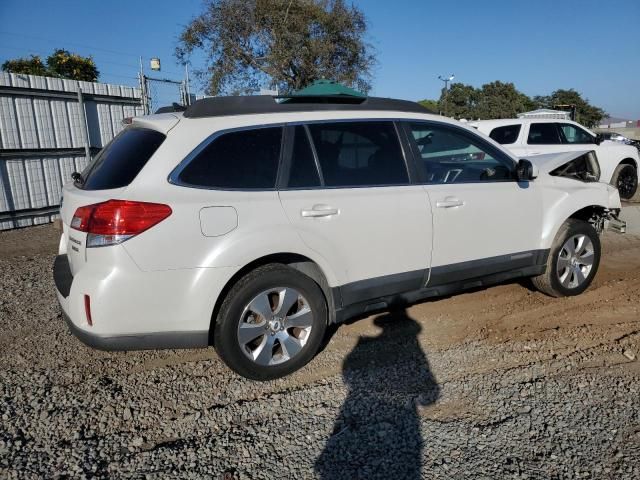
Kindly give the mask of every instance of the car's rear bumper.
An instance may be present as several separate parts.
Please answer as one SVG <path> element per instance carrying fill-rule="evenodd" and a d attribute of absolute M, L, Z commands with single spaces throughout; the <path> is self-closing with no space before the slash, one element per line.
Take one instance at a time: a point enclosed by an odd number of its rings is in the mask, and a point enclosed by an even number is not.
<path fill-rule="evenodd" d="M 208 346 L 208 332 L 159 332 L 147 334 L 124 335 L 108 336 L 95 334 L 76 326 L 68 315 L 63 310 L 63 316 L 68 327 L 72 334 L 85 344 L 95 349 L 111 351 L 149 350 L 154 349 L 179 349 L 202 348 Z"/>
<path fill-rule="evenodd" d="M 206 329 L 185 331 L 175 330 L 155 331 L 154 324 L 168 325 L 167 319 L 154 317 L 145 319 L 141 312 L 152 309 L 150 305 L 140 304 L 130 306 L 131 316 L 142 331 L 134 332 L 124 331 L 127 325 L 131 325 L 131 318 L 123 318 L 116 306 L 122 299 L 122 288 L 132 291 L 132 298 L 145 299 L 143 293 L 136 298 L 135 285 L 146 285 L 140 278 L 134 278 L 111 285 L 101 278 L 74 278 L 66 255 L 58 255 L 53 264 L 53 275 L 59 301 L 64 318 L 71 332 L 86 345 L 103 350 L 137 350 L 160 349 L 197 348 L 206 347 L 209 343 L 209 335 L 208 324 Z M 101 324 L 89 326 L 84 309 L 84 291 L 92 294 L 92 301 L 100 299 L 94 303 L 105 308 L 99 312 L 93 312 Z M 155 299 L 155 303 L 162 303 L 161 297 Z M 113 321 L 109 321 L 109 315 L 116 315 Z M 78 282 L 84 282 L 83 289 L 79 288 Z M 171 300 L 180 301 L 186 299 L 178 297 Z M 99 290 L 93 285 L 99 284 Z M 93 292 L 99 292 L 99 296 Z"/>

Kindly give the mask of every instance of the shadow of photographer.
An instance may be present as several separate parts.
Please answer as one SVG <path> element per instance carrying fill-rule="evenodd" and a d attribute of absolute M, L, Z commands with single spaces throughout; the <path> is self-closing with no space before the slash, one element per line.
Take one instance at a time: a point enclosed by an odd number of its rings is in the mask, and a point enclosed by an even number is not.
<path fill-rule="evenodd" d="M 343 362 L 343 377 L 349 389 L 347 397 L 335 422 L 333 432 L 315 465 L 316 472 L 322 479 L 352 479 L 387 478 L 420 479 L 424 443 L 421 435 L 418 405 L 425 406 L 435 402 L 439 395 L 439 388 L 431 373 L 427 359 L 420 346 L 418 336 L 422 327 L 404 311 L 385 314 L 375 319 L 374 323 L 382 329 L 381 334 L 375 337 L 362 336 Z"/>

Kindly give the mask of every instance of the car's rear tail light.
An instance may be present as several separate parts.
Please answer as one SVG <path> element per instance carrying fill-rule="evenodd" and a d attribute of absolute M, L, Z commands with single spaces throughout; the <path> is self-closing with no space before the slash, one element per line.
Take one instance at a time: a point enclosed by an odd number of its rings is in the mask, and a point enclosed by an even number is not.
<path fill-rule="evenodd" d="M 76 210 L 71 223 L 71 228 L 88 233 L 86 247 L 92 247 L 107 246 L 121 243 L 130 238 L 141 233 L 157 224 L 171 215 L 172 211 L 168 205 L 144 202 L 121 200 L 109 200 L 105 202 L 81 207 Z"/>

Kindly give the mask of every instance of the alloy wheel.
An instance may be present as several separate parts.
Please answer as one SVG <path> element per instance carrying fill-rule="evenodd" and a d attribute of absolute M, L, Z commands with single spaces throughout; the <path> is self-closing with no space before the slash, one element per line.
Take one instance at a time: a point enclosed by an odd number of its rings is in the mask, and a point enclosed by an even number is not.
<path fill-rule="evenodd" d="M 627 167 L 622 170 L 617 180 L 617 188 L 621 197 L 625 199 L 631 198 L 635 193 L 637 189 L 638 180 L 634 167 Z"/>
<path fill-rule="evenodd" d="M 237 339 L 243 353 L 256 364 L 263 366 L 276 365 L 287 361 L 299 354 L 309 339 L 313 324 L 313 312 L 308 302 L 300 292 L 290 287 L 276 287 L 256 295 L 245 307 L 241 316 L 237 331 Z"/>
<path fill-rule="evenodd" d="M 557 273 L 558 279 L 563 286 L 570 289 L 576 288 L 583 284 L 589 276 L 593 267 L 594 257 L 594 247 L 592 241 L 587 235 L 581 234 L 577 234 L 566 240 L 559 253 L 557 264 Z"/>

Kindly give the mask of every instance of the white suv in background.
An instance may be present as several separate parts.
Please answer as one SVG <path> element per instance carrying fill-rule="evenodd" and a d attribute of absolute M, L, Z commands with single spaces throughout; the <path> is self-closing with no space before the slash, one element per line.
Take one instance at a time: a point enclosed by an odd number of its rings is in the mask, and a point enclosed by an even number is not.
<path fill-rule="evenodd" d="M 541 154 L 590 150 L 595 150 L 601 169 L 601 180 L 617 187 L 622 199 L 627 200 L 634 198 L 638 188 L 638 166 L 640 162 L 638 149 L 633 146 L 602 140 L 602 138 L 576 122 L 564 120 L 528 119 L 501 119 L 470 122 L 468 123 L 501 144 L 520 157 L 528 157 Z"/>
<path fill-rule="evenodd" d="M 455 121 L 429 114 L 416 103 L 381 98 L 351 99 L 293 97 L 281 103 L 268 96 L 211 98 L 198 101 L 182 114 L 163 114 L 136 118 L 65 188 L 61 212 L 63 232 L 53 271 L 59 300 L 70 329 L 87 344 L 104 350 L 214 346 L 227 364 L 243 376 L 263 380 L 283 376 L 305 365 L 319 349 L 327 325 L 361 314 L 519 277 L 531 277 L 540 290 L 554 296 L 577 295 L 587 288 L 597 271 L 601 252 L 598 234 L 609 225 L 623 231 L 624 224 L 615 218 L 621 206 L 617 190 L 597 181 L 598 165 L 592 153 L 584 152 L 540 157 L 534 162 L 519 160 L 494 141 Z"/>

